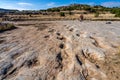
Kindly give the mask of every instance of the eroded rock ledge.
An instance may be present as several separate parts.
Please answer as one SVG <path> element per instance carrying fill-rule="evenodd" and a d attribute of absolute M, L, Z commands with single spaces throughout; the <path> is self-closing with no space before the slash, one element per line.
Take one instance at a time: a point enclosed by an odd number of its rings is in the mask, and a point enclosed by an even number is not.
<path fill-rule="evenodd" d="M 91 22 L 65 21 L 60 21 L 56 22 L 33 22 L 35 23 L 31 25 L 27 24 L 32 22 L 18 22 L 14 24 L 16 24 L 18 28 L 14 30 L 3 32 L 5 33 L 0 33 L 0 80 L 119 80 L 120 70 L 119 72 L 120 64 L 120 55 L 116 53 L 118 53 L 118 51 L 120 40 L 119 35 L 120 37 L 120 26 L 119 28 L 120 23 L 116 22 L 115 22 L 111 24 L 105 24 L 105 22 Z M 23 24 L 21 25 L 18 24 Z"/>

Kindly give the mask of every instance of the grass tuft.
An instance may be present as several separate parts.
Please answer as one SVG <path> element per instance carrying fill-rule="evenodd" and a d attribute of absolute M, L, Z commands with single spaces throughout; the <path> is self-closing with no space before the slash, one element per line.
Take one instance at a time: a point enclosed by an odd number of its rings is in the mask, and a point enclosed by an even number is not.
<path fill-rule="evenodd" d="M 7 23 L 0 23 L 0 32 L 1 32 L 14 29 L 17 28 L 13 25 L 15 24 Z"/>

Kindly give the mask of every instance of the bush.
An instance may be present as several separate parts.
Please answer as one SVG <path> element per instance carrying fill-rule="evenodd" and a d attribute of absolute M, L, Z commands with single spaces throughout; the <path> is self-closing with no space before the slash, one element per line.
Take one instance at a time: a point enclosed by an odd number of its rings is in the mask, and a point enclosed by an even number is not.
<path fill-rule="evenodd" d="M 63 16 L 64 18 L 65 14 L 64 12 L 60 12 L 60 16 Z"/>
<path fill-rule="evenodd" d="M 69 10 L 69 15 L 73 15 L 74 14 L 70 11 Z"/>
<path fill-rule="evenodd" d="M 7 23 L 0 23 L 0 32 L 3 31 L 14 29 L 16 28 L 13 24 Z"/>
<path fill-rule="evenodd" d="M 120 8 L 113 8 L 111 11 L 112 14 L 115 14 L 115 17 L 120 17 Z"/>
<path fill-rule="evenodd" d="M 120 13 L 116 14 L 115 13 L 115 17 L 120 17 Z"/>
<path fill-rule="evenodd" d="M 115 17 L 120 17 L 120 11 L 119 11 L 115 13 Z"/>
<path fill-rule="evenodd" d="M 99 17 L 99 13 L 97 13 L 99 12 L 95 13 L 95 17 Z"/>

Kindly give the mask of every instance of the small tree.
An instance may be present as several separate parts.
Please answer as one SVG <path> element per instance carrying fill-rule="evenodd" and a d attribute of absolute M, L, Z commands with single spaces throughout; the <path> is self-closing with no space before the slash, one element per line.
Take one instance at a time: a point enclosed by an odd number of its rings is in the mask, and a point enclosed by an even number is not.
<path fill-rule="evenodd" d="M 65 15 L 65 13 L 64 12 L 60 12 L 60 16 L 64 17 Z"/>

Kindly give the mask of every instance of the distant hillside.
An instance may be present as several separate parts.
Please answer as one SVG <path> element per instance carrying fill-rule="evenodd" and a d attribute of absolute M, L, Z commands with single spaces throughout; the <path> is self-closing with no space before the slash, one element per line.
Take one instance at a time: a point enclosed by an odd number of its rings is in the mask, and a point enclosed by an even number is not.
<path fill-rule="evenodd" d="M 54 12 L 67 11 L 71 11 L 75 10 L 80 11 L 84 10 L 85 11 L 88 13 L 107 13 L 105 12 L 109 13 L 108 12 L 116 15 L 114 16 L 116 17 L 120 17 L 120 7 L 106 7 L 99 5 L 92 6 L 84 4 L 71 4 L 67 6 L 63 6 L 51 8 L 47 9 L 48 12 Z"/>
<path fill-rule="evenodd" d="M 14 12 L 19 10 L 6 9 L 4 9 L 0 8 L 0 12 Z"/>
<path fill-rule="evenodd" d="M 111 8 L 106 7 L 99 5 L 92 6 L 84 4 L 71 4 L 67 6 L 63 6 L 51 8 L 47 9 L 47 11 L 53 11 L 51 12 L 62 11 L 66 11 L 79 10 L 84 10 L 90 12 L 103 11 L 109 11 Z"/>

